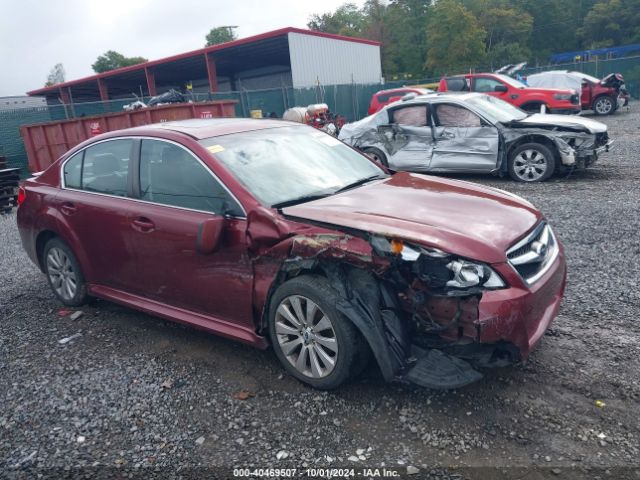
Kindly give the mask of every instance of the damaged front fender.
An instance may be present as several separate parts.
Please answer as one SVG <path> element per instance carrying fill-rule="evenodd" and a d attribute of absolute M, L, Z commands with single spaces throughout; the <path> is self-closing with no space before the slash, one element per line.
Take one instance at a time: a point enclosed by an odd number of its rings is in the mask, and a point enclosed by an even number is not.
<path fill-rule="evenodd" d="M 455 341 L 465 336 L 475 338 L 480 294 L 476 291 L 451 296 L 434 293 L 422 282 L 413 278 L 411 262 L 379 255 L 372 246 L 370 236 L 362 232 L 346 233 L 319 226 L 300 225 L 296 228 L 277 223 L 278 217 L 267 209 L 249 218 L 247 235 L 251 238 L 254 272 L 254 307 L 259 331 L 266 331 L 269 300 L 280 285 L 295 276 L 309 273 L 324 275 L 341 298 L 336 307 L 360 332 L 370 347 L 385 380 L 401 379 L 432 388 L 456 388 L 477 380 L 481 375 L 466 362 L 443 352 L 430 353 L 436 349 L 433 345 L 420 347 L 413 339 L 417 335 L 438 337 L 444 342 Z"/>

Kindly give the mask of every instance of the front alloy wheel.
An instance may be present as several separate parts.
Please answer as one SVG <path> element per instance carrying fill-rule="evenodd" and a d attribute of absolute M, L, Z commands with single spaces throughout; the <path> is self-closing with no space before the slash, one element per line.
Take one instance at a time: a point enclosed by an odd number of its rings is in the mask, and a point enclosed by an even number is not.
<path fill-rule="evenodd" d="M 275 291 L 270 301 L 269 314 L 269 337 L 275 353 L 282 366 L 294 377 L 307 384 L 320 389 L 334 389 L 346 382 L 349 378 L 358 375 L 367 364 L 370 351 L 363 338 L 351 322 L 337 308 L 341 298 L 325 277 L 317 275 L 300 275 L 285 282 Z"/>
<path fill-rule="evenodd" d="M 510 176 L 515 180 L 525 182 L 539 182 L 548 179 L 553 173 L 555 169 L 555 158 L 551 150 L 544 145 L 536 143 L 528 143 L 518 147 L 511 153 L 508 166 Z"/>
<path fill-rule="evenodd" d="M 334 369 L 338 356 L 338 345 L 334 328 L 331 319 L 325 315 L 315 302 L 305 297 L 297 295 L 292 295 L 287 297 L 281 302 L 276 311 L 275 328 L 279 347 L 290 363 L 297 371 L 306 376 L 317 379 L 328 376 Z"/>
<path fill-rule="evenodd" d="M 607 96 L 603 96 L 596 99 L 593 107 L 594 111 L 597 115 L 607 115 L 612 113 L 614 109 L 614 104 L 613 99 Z"/>

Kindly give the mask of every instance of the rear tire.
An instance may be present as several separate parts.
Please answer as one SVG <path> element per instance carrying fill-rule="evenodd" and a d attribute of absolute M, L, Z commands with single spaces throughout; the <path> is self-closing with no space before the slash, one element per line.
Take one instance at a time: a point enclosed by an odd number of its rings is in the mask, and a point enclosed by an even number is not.
<path fill-rule="evenodd" d="M 70 247 L 62 240 L 55 236 L 46 243 L 43 252 L 42 260 L 49 284 L 54 293 L 63 304 L 67 306 L 78 306 L 84 304 L 88 297 L 86 283 L 81 269 L 79 263 Z"/>
<path fill-rule="evenodd" d="M 363 148 L 363 153 L 376 162 L 388 168 L 389 166 L 388 161 L 386 156 L 380 149 L 373 147 Z"/>
<path fill-rule="evenodd" d="M 531 183 L 545 181 L 553 175 L 556 167 L 556 162 L 554 154 L 549 148 L 542 144 L 538 143 L 526 143 L 515 148 L 509 156 L 508 169 L 511 178 L 517 181 Z"/>
<path fill-rule="evenodd" d="M 291 279 L 280 286 L 271 299 L 269 311 L 269 336 L 276 355 L 283 367 L 293 376 L 302 382 L 318 389 L 328 390 L 338 388 L 363 368 L 362 361 L 367 352 L 362 349 L 364 340 L 351 322 L 337 310 L 336 305 L 339 300 L 339 296 L 324 277 L 305 275 Z"/>
<path fill-rule="evenodd" d="M 593 110 L 596 115 L 609 115 L 614 113 L 616 105 L 616 101 L 609 96 L 603 95 L 604 96 L 597 97 L 594 101 L 592 107 Z"/>

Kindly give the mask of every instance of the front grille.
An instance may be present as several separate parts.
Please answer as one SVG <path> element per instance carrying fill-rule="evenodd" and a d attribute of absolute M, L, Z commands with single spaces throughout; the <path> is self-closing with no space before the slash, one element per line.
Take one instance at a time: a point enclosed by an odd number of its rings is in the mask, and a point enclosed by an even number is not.
<path fill-rule="evenodd" d="M 507 257 L 512 266 L 529 286 L 542 277 L 551 266 L 555 260 L 559 251 L 556 239 L 551 229 L 545 222 L 541 222 L 532 232 L 523 239 L 518 242 L 507 251 Z"/>

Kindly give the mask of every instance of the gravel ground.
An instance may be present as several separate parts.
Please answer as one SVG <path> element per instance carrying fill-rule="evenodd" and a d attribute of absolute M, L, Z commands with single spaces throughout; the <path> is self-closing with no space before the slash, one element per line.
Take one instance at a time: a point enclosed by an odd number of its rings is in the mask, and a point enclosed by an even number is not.
<path fill-rule="evenodd" d="M 515 192 L 531 201 L 547 215 L 567 249 L 570 281 L 559 317 L 527 364 L 491 372 L 481 382 L 457 391 L 441 392 L 383 382 L 373 367 L 356 382 L 332 394 L 315 391 L 284 375 L 271 351 L 261 351 L 98 300 L 83 308 L 79 319 L 59 315 L 60 307 L 42 275 L 28 260 L 20 245 L 13 215 L 0 218 L 0 447 L 0 477 L 29 478 L 37 474 L 57 478 L 63 476 L 202 477 L 217 478 L 232 474 L 230 468 L 307 467 L 350 467 L 358 478 L 375 476 L 362 468 L 388 468 L 403 474 L 419 472 L 412 478 L 640 478 L 640 333 L 639 242 L 640 180 L 640 112 L 636 110 L 605 119 L 616 147 L 591 170 L 537 185 L 525 185 L 490 177 L 460 177 Z M 80 334 L 63 345 L 59 340 Z"/>

